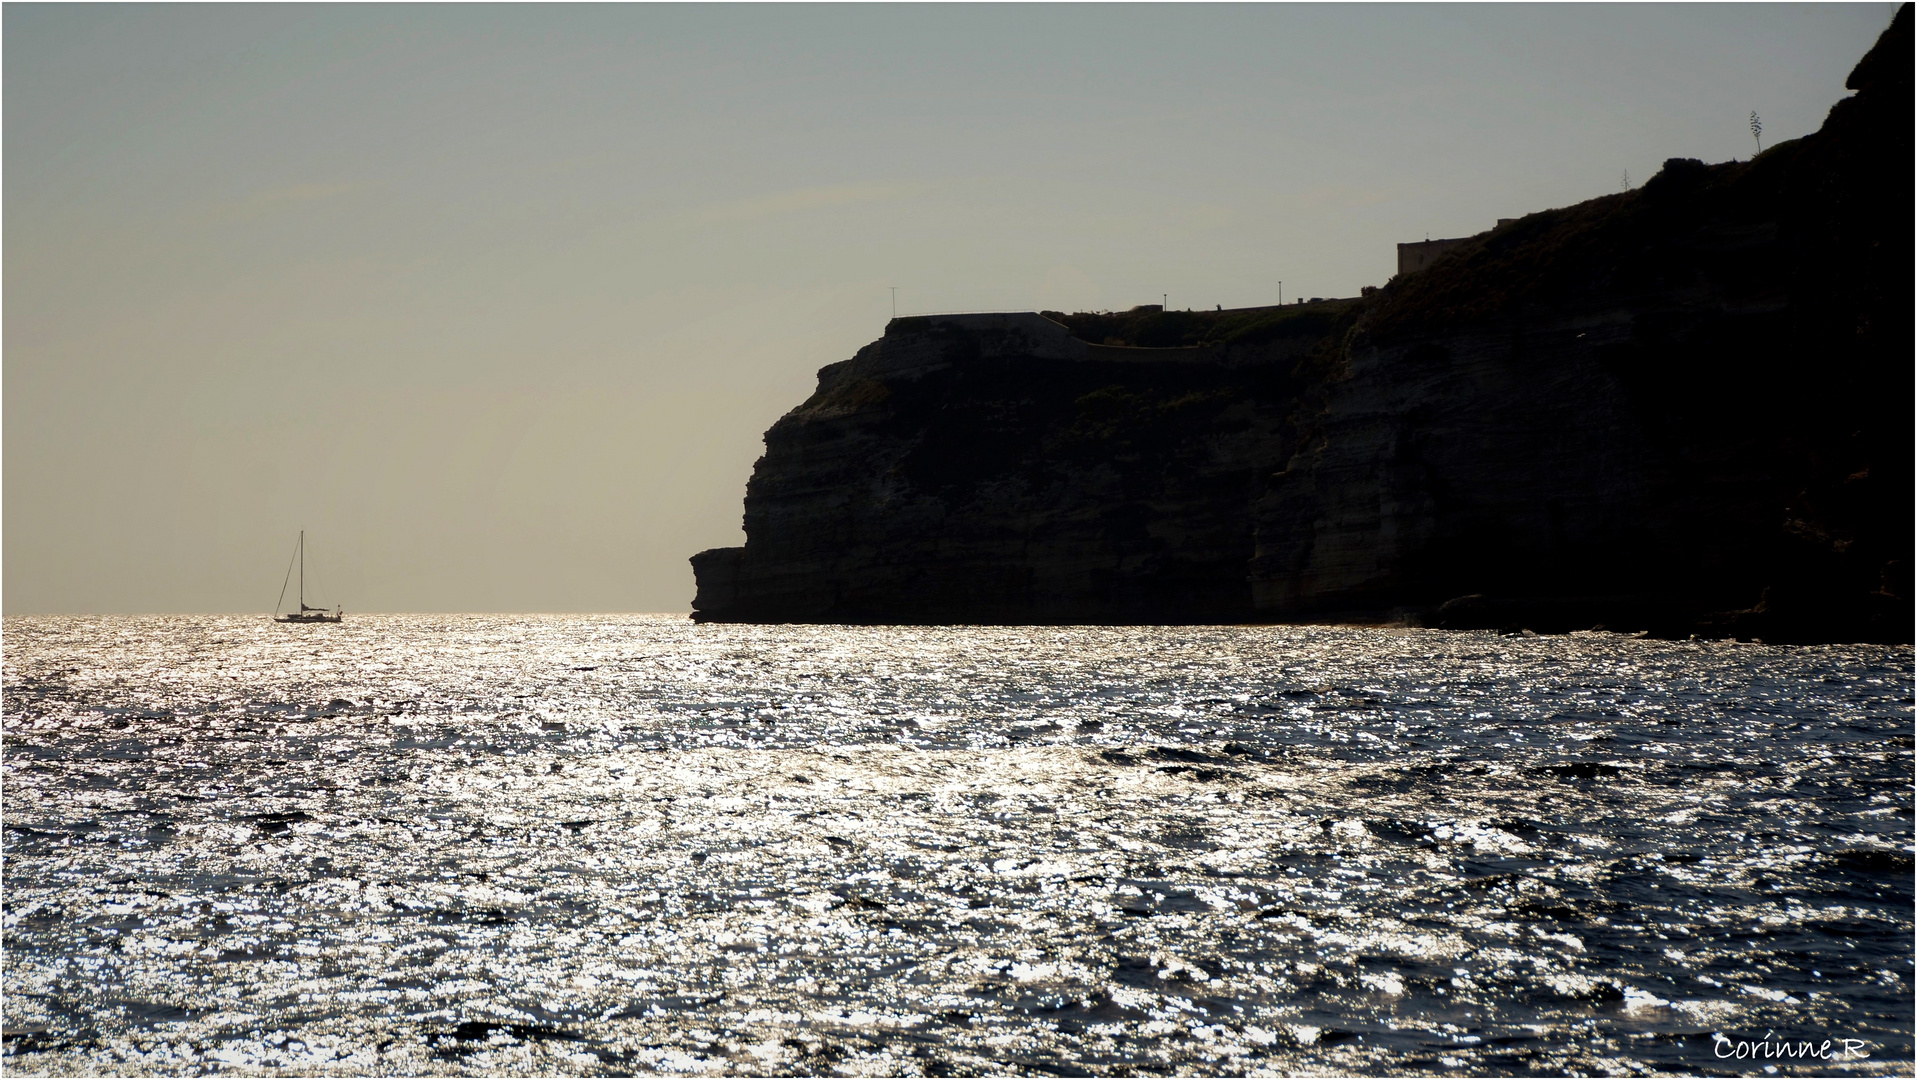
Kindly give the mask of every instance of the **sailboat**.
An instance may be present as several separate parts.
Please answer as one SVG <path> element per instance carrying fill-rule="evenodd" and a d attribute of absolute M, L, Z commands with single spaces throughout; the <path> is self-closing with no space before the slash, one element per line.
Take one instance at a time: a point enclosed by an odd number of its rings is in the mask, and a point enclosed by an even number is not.
<path fill-rule="evenodd" d="M 283 580 L 282 592 L 275 606 L 275 621 L 283 623 L 340 623 L 343 618 L 343 608 L 328 609 L 308 606 L 304 602 L 304 533 L 302 529 L 296 548 L 295 559 L 299 565 L 299 611 L 280 615 L 279 610 L 294 567 L 289 563 L 287 580 Z"/>

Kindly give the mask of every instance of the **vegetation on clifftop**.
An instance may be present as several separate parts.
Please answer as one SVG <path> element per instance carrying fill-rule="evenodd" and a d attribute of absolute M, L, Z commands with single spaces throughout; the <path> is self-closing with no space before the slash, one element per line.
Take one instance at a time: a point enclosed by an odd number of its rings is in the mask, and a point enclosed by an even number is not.
<path fill-rule="evenodd" d="M 1078 339 L 1097 345 L 1146 348 L 1171 348 L 1261 343 L 1282 338 L 1320 337 L 1328 334 L 1359 301 L 1350 299 L 1333 299 L 1315 303 L 1212 311 L 1163 311 L 1156 305 L 1143 306 L 1122 312 L 1084 312 L 1069 314 L 1050 310 L 1039 314 L 1065 325 Z"/>

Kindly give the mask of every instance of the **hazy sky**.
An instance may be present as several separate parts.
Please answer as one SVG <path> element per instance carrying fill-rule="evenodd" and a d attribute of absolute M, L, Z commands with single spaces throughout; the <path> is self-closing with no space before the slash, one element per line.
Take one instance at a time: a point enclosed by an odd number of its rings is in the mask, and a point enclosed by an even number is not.
<path fill-rule="evenodd" d="M 67 6 L 4 7 L 4 604 L 6 613 L 264 611 L 275 599 L 297 530 L 309 530 L 309 599 L 361 611 L 687 610 L 692 552 L 740 542 L 741 497 L 765 427 L 811 392 L 816 371 L 881 334 L 896 284 L 900 311 L 1124 307 L 1170 295 L 1173 306 L 1251 305 L 1299 295 L 1344 296 L 1390 276 L 1396 241 L 1479 232 L 1497 219 L 1578 201 L 1648 179 L 1664 158 L 1749 156 L 1748 112 L 1763 115 L 1767 144 L 1814 131 L 1895 5 L 1505 6 Z"/>

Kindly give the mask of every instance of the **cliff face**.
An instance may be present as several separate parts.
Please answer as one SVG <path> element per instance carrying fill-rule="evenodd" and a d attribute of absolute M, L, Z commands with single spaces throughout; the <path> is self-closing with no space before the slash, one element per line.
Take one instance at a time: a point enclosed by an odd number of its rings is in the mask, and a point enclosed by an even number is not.
<path fill-rule="evenodd" d="M 696 555 L 699 618 L 737 620 L 960 622 L 1205 621 L 1249 618 L 1253 612 L 1245 571 L 1253 550 L 1252 508 L 1264 478 L 1292 454 L 1287 415 L 1298 394 L 1289 373 L 1295 338 L 1281 333 L 1250 344 L 1154 349 L 1089 345 L 1052 320 L 1031 314 L 894 320 L 883 339 L 821 372 L 818 392 L 773 427 L 746 493 L 746 546 Z"/>
<path fill-rule="evenodd" d="M 1850 78 L 1853 91 L 1816 134 L 1726 166 L 1674 160 L 1642 189 L 1520 219 L 1480 236 L 1361 300 L 1246 312 L 896 319 L 881 340 L 820 373 L 819 391 L 770 430 L 746 497 L 746 546 L 695 555 L 695 618 L 749 621 L 1045 622 L 1290 620 L 1401 617 L 1448 625 L 1639 628 L 1805 640 L 1909 640 L 1912 525 L 1911 37 L 1908 5 Z"/>
<path fill-rule="evenodd" d="M 1857 95 L 1836 105 L 1818 134 L 1773 148 L 1752 162 L 1715 166 L 1674 159 L 1642 189 L 1515 221 L 1450 252 L 1438 265 L 1388 286 L 1356 323 L 1306 451 L 1292 460 L 1260 502 L 1252 577 L 1260 611 L 1283 619 L 1401 604 L 1425 609 L 1466 593 L 1491 597 L 1439 621 L 1524 622 L 1566 628 L 1593 622 L 1803 639 L 1908 637 L 1912 530 L 1911 14 L 1908 5 L 1849 80 Z"/>

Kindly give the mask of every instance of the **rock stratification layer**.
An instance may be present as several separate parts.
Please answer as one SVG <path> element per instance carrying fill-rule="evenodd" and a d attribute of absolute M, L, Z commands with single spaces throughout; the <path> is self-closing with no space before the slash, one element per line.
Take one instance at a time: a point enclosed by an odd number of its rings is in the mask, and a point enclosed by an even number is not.
<path fill-rule="evenodd" d="M 695 618 L 726 621 L 899 622 L 1189 622 L 1399 618 L 1453 626 L 1644 629 L 1802 640 L 1909 640 L 1912 526 L 1911 13 L 1903 8 L 1818 133 L 1723 166 L 1675 159 L 1640 189 L 1510 221 L 1361 299 L 1228 312 L 956 316 L 893 320 L 883 338 L 820 373 L 818 392 L 772 427 L 746 494 L 746 545 L 697 554 Z"/>

